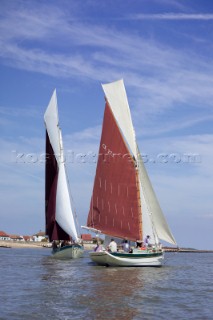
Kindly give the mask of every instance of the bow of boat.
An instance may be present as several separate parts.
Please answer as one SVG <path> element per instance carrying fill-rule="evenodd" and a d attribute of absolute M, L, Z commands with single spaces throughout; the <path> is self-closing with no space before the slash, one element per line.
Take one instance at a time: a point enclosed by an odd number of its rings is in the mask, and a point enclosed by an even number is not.
<path fill-rule="evenodd" d="M 84 252 L 84 248 L 83 246 L 74 244 L 75 245 L 70 245 L 59 248 L 53 249 L 52 254 L 53 254 L 52 257 L 58 259 L 73 259 L 82 257 Z"/>

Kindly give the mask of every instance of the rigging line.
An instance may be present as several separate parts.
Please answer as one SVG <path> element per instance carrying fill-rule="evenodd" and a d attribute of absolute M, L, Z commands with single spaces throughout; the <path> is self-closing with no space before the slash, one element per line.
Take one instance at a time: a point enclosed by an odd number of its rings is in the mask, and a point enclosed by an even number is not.
<path fill-rule="evenodd" d="M 152 210 L 151 212 L 150 207 L 147 202 L 148 201 L 145 201 L 146 207 L 147 207 L 150 219 L 152 230 L 154 237 L 155 245 L 159 245 L 158 244 L 156 240 L 156 236 L 158 239 L 158 235 L 153 221 L 152 214 Z M 141 182 L 140 183 L 140 187 L 141 187 L 140 189 L 143 194 L 144 199 L 146 200 L 146 193 L 145 188 L 146 190 L 145 186 L 143 189 Z"/>
<path fill-rule="evenodd" d="M 148 201 L 145 201 L 149 214 L 150 219 L 153 233 L 154 237 L 155 237 L 155 245 L 158 245 L 159 241 L 159 239 L 157 231 L 155 225 L 153 221 L 152 212 L 148 203 Z M 142 182 L 140 180 L 140 187 L 141 187 L 140 189 L 143 194 L 145 200 L 147 199 L 146 192 L 146 187 L 144 186 L 142 186 Z M 141 157 L 141 159 L 137 159 L 138 165 L 139 176 L 141 173 L 142 177 L 143 175 L 141 168 L 140 161 L 143 161 Z M 137 153 L 138 151 L 137 158 L 139 153 L 140 155 L 140 151 L 137 144 Z M 158 244 L 157 242 L 156 240 L 157 240 L 158 240 Z M 158 238 L 156 239 L 156 236 Z"/>

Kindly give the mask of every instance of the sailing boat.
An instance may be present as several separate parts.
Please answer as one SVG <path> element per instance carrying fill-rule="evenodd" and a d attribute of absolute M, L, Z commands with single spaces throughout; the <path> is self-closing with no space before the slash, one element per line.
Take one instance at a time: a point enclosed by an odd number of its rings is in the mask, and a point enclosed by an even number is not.
<path fill-rule="evenodd" d="M 46 128 L 46 156 L 45 189 L 45 203 L 46 225 L 46 233 L 52 243 L 53 240 L 53 256 L 56 258 L 80 258 L 83 254 L 83 247 L 80 243 L 77 233 L 70 197 L 68 181 L 66 172 L 62 138 L 61 130 L 59 124 L 56 90 L 55 90 L 44 115 L 44 119 Z M 56 247 L 56 241 L 63 241 L 64 246 Z M 71 238 L 73 243 L 71 245 L 70 243 Z"/>
<path fill-rule="evenodd" d="M 137 243 L 138 247 L 127 253 L 121 250 L 114 252 L 110 252 L 106 250 L 90 253 L 90 258 L 99 265 L 112 266 L 161 266 L 163 261 L 164 256 L 160 239 L 176 245 L 176 242 L 169 228 L 156 197 L 147 173 L 137 144 L 129 107 L 123 80 L 120 80 L 115 82 L 102 85 L 105 95 L 106 103 L 96 173 L 86 229 L 105 235 L 105 245 L 109 238 L 113 238 L 117 241 L 122 240 Z M 152 242 L 146 248 L 143 244 L 143 238 L 148 235 Z"/>

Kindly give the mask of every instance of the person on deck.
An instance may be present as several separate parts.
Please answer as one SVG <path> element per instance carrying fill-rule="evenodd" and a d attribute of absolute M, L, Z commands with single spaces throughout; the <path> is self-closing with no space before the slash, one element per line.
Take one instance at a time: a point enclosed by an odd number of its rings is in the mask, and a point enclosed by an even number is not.
<path fill-rule="evenodd" d="M 130 248 L 129 244 L 127 240 L 124 240 L 122 244 L 122 247 L 124 252 L 129 252 Z"/>
<path fill-rule="evenodd" d="M 150 240 L 151 237 L 148 235 L 145 237 L 144 243 L 146 248 L 151 247 Z"/>
<path fill-rule="evenodd" d="M 62 240 L 61 244 L 61 248 L 65 246 L 66 245 L 65 240 Z"/>
<path fill-rule="evenodd" d="M 104 250 L 103 249 L 101 244 L 98 240 L 97 243 L 97 244 L 95 248 L 94 249 L 95 252 L 99 252 Z"/>
<path fill-rule="evenodd" d="M 52 242 L 52 248 L 55 249 L 57 248 L 57 244 L 55 240 Z"/>
<path fill-rule="evenodd" d="M 117 243 L 113 240 L 115 239 L 111 239 L 111 242 L 110 242 L 108 247 L 110 252 L 117 252 Z"/>

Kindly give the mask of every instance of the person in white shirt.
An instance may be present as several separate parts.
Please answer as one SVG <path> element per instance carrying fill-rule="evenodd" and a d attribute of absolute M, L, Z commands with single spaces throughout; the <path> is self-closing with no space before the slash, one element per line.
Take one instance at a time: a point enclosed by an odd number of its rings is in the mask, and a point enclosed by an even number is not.
<path fill-rule="evenodd" d="M 110 252 L 117 252 L 117 243 L 113 240 L 115 239 L 111 239 L 111 242 L 110 242 L 108 247 Z"/>

